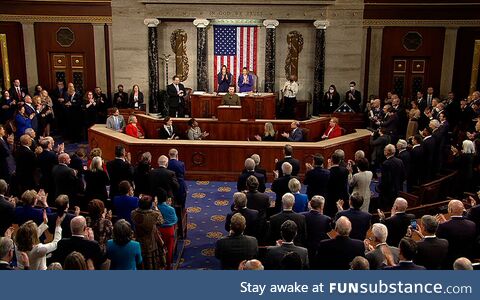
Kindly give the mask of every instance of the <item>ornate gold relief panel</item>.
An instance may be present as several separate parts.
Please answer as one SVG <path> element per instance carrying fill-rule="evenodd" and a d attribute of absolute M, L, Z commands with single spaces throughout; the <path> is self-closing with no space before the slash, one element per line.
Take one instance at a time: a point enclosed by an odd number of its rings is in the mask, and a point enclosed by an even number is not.
<path fill-rule="evenodd" d="M 298 69 L 299 53 L 303 50 L 303 46 L 304 42 L 303 37 L 298 31 L 292 31 L 287 34 L 287 38 L 288 52 L 285 62 L 285 74 L 287 79 L 289 79 L 291 75 L 294 75 L 297 80 L 298 78 Z"/>
<path fill-rule="evenodd" d="M 10 88 L 10 78 L 9 65 L 8 58 L 7 45 L 6 34 L 0 34 L 0 56 L 1 60 L 0 69 L 0 76 L 1 80 L 0 85 L 0 90 L 2 90 L 2 86 L 5 90 Z"/>
<path fill-rule="evenodd" d="M 170 39 L 172 50 L 175 55 L 176 75 L 180 77 L 180 81 L 184 81 L 188 78 L 189 68 L 187 53 L 187 33 L 181 29 L 176 29 L 172 34 Z"/>

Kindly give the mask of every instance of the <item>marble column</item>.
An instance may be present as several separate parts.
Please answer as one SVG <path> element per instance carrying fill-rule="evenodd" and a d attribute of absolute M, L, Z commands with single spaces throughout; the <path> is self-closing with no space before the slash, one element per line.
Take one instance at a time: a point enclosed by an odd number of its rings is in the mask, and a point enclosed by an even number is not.
<path fill-rule="evenodd" d="M 321 110 L 321 103 L 323 96 L 324 92 L 325 74 L 325 35 L 326 29 L 329 25 L 329 22 L 325 20 L 318 20 L 313 23 L 316 29 L 315 50 L 314 80 L 313 105 L 313 111 L 312 115 L 319 115 Z"/>
<path fill-rule="evenodd" d="M 369 65 L 369 75 L 368 93 L 364 96 L 364 100 L 368 99 L 369 95 L 379 95 L 380 91 L 380 84 L 381 62 L 382 52 L 383 34 L 384 26 L 376 26 L 371 28 L 370 52 Z"/>
<path fill-rule="evenodd" d="M 36 48 L 34 26 L 34 22 L 22 22 L 23 37 L 25 46 L 25 58 L 27 74 L 27 83 L 22 83 L 22 85 L 27 84 L 28 90 L 33 92 L 35 85 L 39 83 L 38 78 L 37 59 L 36 52 Z M 14 64 L 12 60 L 10 60 L 10 64 Z M 12 82 L 17 78 L 11 78 Z"/>
<path fill-rule="evenodd" d="M 208 91 L 208 48 L 207 29 L 208 24 L 209 26 L 210 21 L 206 19 L 196 19 L 192 22 L 197 28 L 197 90 L 202 91 Z"/>
<path fill-rule="evenodd" d="M 148 28 L 148 52 L 149 92 L 149 100 L 146 104 L 146 110 L 147 114 L 149 113 L 151 108 L 153 112 L 158 112 L 159 102 L 158 104 L 159 96 L 159 70 L 158 47 L 158 40 L 157 27 L 160 23 L 159 19 L 153 18 L 151 19 L 145 19 L 144 23 Z"/>
<path fill-rule="evenodd" d="M 458 26 L 453 26 L 449 27 L 446 27 L 444 43 L 443 57 L 442 66 L 440 86 L 440 94 L 445 96 L 451 91 L 452 87 L 453 76 L 453 72 L 456 50 L 456 42 L 457 38 Z"/>
<path fill-rule="evenodd" d="M 93 24 L 94 35 L 95 53 L 95 64 L 96 82 L 96 86 L 100 87 L 106 94 L 107 89 L 106 74 L 106 68 L 105 45 L 105 37 L 104 24 Z"/>
<path fill-rule="evenodd" d="M 272 94 L 275 90 L 275 59 L 276 37 L 276 28 L 279 24 L 279 20 L 264 20 L 263 24 L 266 28 L 265 49 L 265 86 L 264 91 Z"/>

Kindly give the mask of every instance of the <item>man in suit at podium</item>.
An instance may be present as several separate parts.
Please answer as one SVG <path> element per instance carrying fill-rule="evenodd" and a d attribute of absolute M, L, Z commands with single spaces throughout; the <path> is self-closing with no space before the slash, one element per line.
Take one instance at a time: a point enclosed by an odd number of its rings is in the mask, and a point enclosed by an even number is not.
<path fill-rule="evenodd" d="M 173 76 L 173 80 L 172 84 L 168 85 L 167 88 L 169 110 L 169 117 L 184 117 L 184 96 L 186 95 L 186 91 L 184 85 L 180 83 L 180 79 L 178 75 Z"/>
<path fill-rule="evenodd" d="M 233 86 L 229 86 L 227 94 L 223 96 L 221 105 L 235 106 L 239 106 L 241 105 L 239 96 L 235 94 L 235 87 Z"/>

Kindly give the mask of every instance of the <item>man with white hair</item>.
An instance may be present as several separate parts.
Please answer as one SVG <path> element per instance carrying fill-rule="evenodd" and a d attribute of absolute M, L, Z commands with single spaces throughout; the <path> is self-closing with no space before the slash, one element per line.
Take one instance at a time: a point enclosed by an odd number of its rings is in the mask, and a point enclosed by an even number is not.
<path fill-rule="evenodd" d="M 255 169 L 255 165 L 256 167 L 255 161 L 251 158 L 247 158 L 244 163 L 245 167 L 244 171 L 242 173 L 239 177 L 237 181 L 237 191 L 239 192 L 244 191 L 247 189 L 246 182 L 248 177 L 251 176 L 255 176 L 259 182 L 258 191 L 264 193 L 266 189 L 265 183 L 265 179 L 264 175 L 256 172 Z"/>
<path fill-rule="evenodd" d="M 381 179 L 378 185 L 378 190 L 382 208 L 391 208 L 394 200 L 398 195 L 398 192 L 403 190 L 403 182 L 406 177 L 403 162 L 399 159 L 395 157 L 395 146 L 389 143 L 384 149 L 384 153 L 386 160 L 382 163 L 381 168 Z"/>
<path fill-rule="evenodd" d="M 54 191 L 54 198 L 58 197 L 58 196 L 63 194 L 68 196 L 73 206 L 80 206 L 78 194 L 83 190 L 83 185 L 80 178 L 77 175 L 77 171 L 69 167 L 70 162 L 71 160 L 69 154 L 65 153 L 61 153 L 58 157 L 58 165 L 55 165 L 52 170 L 53 181 Z"/>
<path fill-rule="evenodd" d="M 181 205 L 183 208 L 185 205 L 187 194 L 187 187 L 185 181 L 185 166 L 184 162 L 178 159 L 178 150 L 174 148 L 169 150 L 169 158 L 167 168 L 175 173 L 177 179 L 179 184 L 179 188 L 175 194 L 175 199 L 177 200 L 177 204 Z"/>
<path fill-rule="evenodd" d="M 387 227 L 383 224 L 379 223 L 374 223 L 371 230 L 373 236 L 373 240 L 371 241 L 367 239 L 364 240 L 366 253 L 365 256 L 369 262 L 371 270 L 382 269 L 387 265 L 391 265 L 398 264 L 399 260 L 399 250 L 397 247 L 389 246 L 386 241 L 387 241 L 388 231 Z"/>
<path fill-rule="evenodd" d="M 287 220 L 291 220 L 295 222 L 297 226 L 297 234 L 294 241 L 297 246 L 301 246 L 305 245 L 306 239 L 306 234 L 305 217 L 302 215 L 294 212 L 293 208 L 295 200 L 294 195 L 290 193 L 285 193 L 282 198 L 282 206 L 283 210 L 279 214 L 273 215 L 270 219 L 270 225 L 268 237 L 269 245 L 275 245 L 277 240 L 281 239 L 281 225 Z"/>
<path fill-rule="evenodd" d="M 250 158 L 251 158 L 254 160 L 255 164 L 255 172 L 259 173 L 263 175 L 264 175 L 265 179 L 265 184 L 268 180 L 267 177 L 267 173 L 265 169 L 261 167 L 260 162 L 261 164 L 261 159 L 260 155 L 256 154 L 252 154 Z"/>
<path fill-rule="evenodd" d="M 386 225 L 388 231 L 387 244 L 394 246 L 397 246 L 400 241 L 405 235 L 410 224 L 412 219 L 415 219 L 415 215 L 405 213 L 408 206 L 408 202 L 404 198 L 398 197 L 395 201 L 391 210 L 391 216 L 386 219 L 384 214 L 380 209 L 378 212 L 380 218 L 380 222 Z"/>
<path fill-rule="evenodd" d="M 159 189 L 163 189 L 167 194 L 168 198 L 173 198 L 175 194 L 180 187 L 175 173 L 167 168 L 169 159 L 165 155 L 161 155 L 158 159 L 158 163 L 159 167 L 150 171 L 148 178 L 150 189 L 151 195 L 157 195 Z M 177 199 L 175 199 L 175 205 L 176 203 Z"/>
<path fill-rule="evenodd" d="M 456 259 L 453 265 L 453 269 L 456 270 L 473 270 L 472 262 L 467 258 L 463 257 L 459 257 L 461 258 Z"/>
<path fill-rule="evenodd" d="M 347 217 L 343 216 L 336 221 L 335 230 L 338 235 L 335 238 L 321 241 L 319 245 L 316 257 L 316 269 L 333 270 L 348 270 L 350 267 L 350 262 L 357 256 L 365 257 L 365 248 L 363 242 L 359 240 L 352 239 L 349 237 L 352 227 L 351 223 Z"/>
<path fill-rule="evenodd" d="M 474 250 L 476 238 L 476 227 L 475 223 L 465 218 L 463 215 L 465 209 L 463 203 L 458 200 L 451 200 L 448 205 L 448 212 L 450 215 L 450 220 L 447 221 L 443 218 L 439 217 L 441 223 L 438 227 L 436 234 L 437 238 L 442 238 L 448 240 L 449 245 L 447 258 L 444 267 L 446 268 L 450 268 L 455 260 L 460 257 L 474 258 Z"/>
<path fill-rule="evenodd" d="M 275 170 L 274 173 L 276 178 L 273 182 L 271 186 L 271 190 L 276 194 L 275 208 L 275 212 L 280 212 L 282 205 L 282 198 L 285 193 L 289 193 L 290 191 L 288 184 L 290 180 L 297 177 L 292 175 L 292 165 L 288 162 L 284 162 L 281 167 L 283 175 L 279 176 L 279 175 Z"/>
<path fill-rule="evenodd" d="M 58 262 L 63 264 L 67 256 L 74 251 L 80 252 L 84 257 L 87 263 L 95 265 L 95 269 L 99 269 L 106 258 L 102 252 L 98 243 L 94 238 L 93 230 L 87 226 L 85 217 L 81 216 L 77 216 L 71 220 L 70 225 L 72 236 L 68 238 L 64 238 L 57 243 L 57 250 L 54 251 L 52 257 L 52 262 Z"/>

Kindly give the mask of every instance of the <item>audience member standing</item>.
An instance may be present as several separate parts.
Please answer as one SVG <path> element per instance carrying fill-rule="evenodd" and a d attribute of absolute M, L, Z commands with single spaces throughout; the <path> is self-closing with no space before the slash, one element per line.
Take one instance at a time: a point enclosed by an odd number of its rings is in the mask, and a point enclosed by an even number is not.
<path fill-rule="evenodd" d="M 241 192 L 242 191 L 246 190 L 246 182 L 248 177 L 252 176 L 256 177 L 259 183 L 259 185 L 258 190 L 263 193 L 263 191 L 264 193 L 266 188 L 265 184 L 266 180 L 263 174 L 262 174 L 255 172 L 255 165 L 256 167 L 255 161 L 251 158 L 247 158 L 244 164 L 245 168 L 241 175 L 239 177 L 237 181 L 237 191 Z"/>
<path fill-rule="evenodd" d="M 339 153 L 334 152 L 332 156 L 331 161 L 330 174 L 327 189 L 328 193 L 324 213 L 330 217 L 334 217 L 337 211 L 336 204 L 337 200 L 343 200 L 345 201 L 349 198 L 348 193 L 348 171 L 345 167 L 341 165 L 342 161 L 342 158 Z"/>
<path fill-rule="evenodd" d="M 404 166 L 402 161 L 394 156 L 395 154 L 395 145 L 390 144 L 385 147 L 384 153 L 386 160 L 382 163 L 381 170 L 381 178 L 377 188 L 378 188 L 381 204 L 380 202 L 381 207 L 387 209 L 391 207 L 395 198 L 398 196 L 398 192 L 403 190 L 403 184 L 405 177 L 405 171 Z"/>
<path fill-rule="evenodd" d="M 77 175 L 77 171 L 69 167 L 70 161 L 70 156 L 66 153 L 61 153 L 58 157 L 59 164 L 53 167 L 52 172 L 55 188 L 55 198 L 62 194 L 67 195 L 74 206 L 79 206 L 80 204 L 79 194 L 83 189 L 83 184 Z"/>
<path fill-rule="evenodd" d="M 150 171 L 149 178 L 150 192 L 152 195 L 156 195 L 158 189 L 163 189 L 167 194 L 168 198 L 173 198 L 175 194 L 178 190 L 180 186 L 177 178 L 175 173 L 167 168 L 169 159 L 163 155 L 158 158 L 158 162 L 159 168 L 154 169 Z M 176 202 L 173 203 L 177 204 Z"/>
<path fill-rule="evenodd" d="M 439 238 L 435 235 L 439 224 L 435 217 L 428 215 L 424 215 L 421 219 L 421 223 L 418 230 L 411 228 L 409 232 L 413 231 L 423 239 L 417 242 L 417 248 L 418 250 L 414 260 L 416 264 L 424 266 L 427 270 L 437 270 L 442 269 L 442 266 L 447 256 L 449 244 L 447 240 Z"/>
<path fill-rule="evenodd" d="M 125 219 L 120 219 L 115 223 L 113 231 L 113 238 L 107 242 L 107 258 L 111 260 L 110 269 L 113 270 L 136 270 L 138 265 L 142 264 L 142 259 L 140 243 L 137 241 L 132 240 L 133 236 L 133 231 L 130 224 Z"/>
<path fill-rule="evenodd" d="M 353 174 L 351 163 L 347 164 L 347 169 L 349 172 L 348 179 L 349 185 L 352 190 L 352 194 L 356 193 L 360 195 L 363 200 L 360 210 L 364 212 L 369 212 L 370 200 L 371 193 L 370 188 L 371 181 L 373 176 L 372 172 L 368 170 L 369 164 L 367 158 L 363 158 L 356 161 L 356 165 L 359 172 Z"/>
<path fill-rule="evenodd" d="M 339 200 L 337 204 L 338 212 L 335 217 L 335 220 L 337 220 L 342 216 L 347 217 L 350 221 L 352 225 L 352 229 L 349 236 L 354 239 L 363 240 L 366 238 L 367 231 L 369 230 L 371 223 L 371 219 L 372 217 L 370 213 L 360 210 L 363 204 L 363 199 L 361 195 L 353 192 L 349 199 L 349 209 L 343 211 L 343 200 Z"/>
<path fill-rule="evenodd" d="M 112 199 L 119 194 L 118 190 L 119 186 L 118 186 L 121 181 L 126 180 L 132 183 L 133 179 L 133 168 L 130 163 L 130 154 L 127 155 L 124 147 L 118 144 L 115 148 L 115 159 L 107 163 L 107 169 L 110 180 L 110 191 L 109 195 L 110 199 Z"/>
<path fill-rule="evenodd" d="M 275 161 L 275 170 L 278 171 L 280 177 L 284 175 L 282 171 L 282 166 L 284 162 L 288 162 L 292 166 L 292 170 L 291 175 L 293 176 L 297 176 L 300 170 L 300 164 L 299 160 L 298 160 L 293 157 L 293 148 L 290 144 L 286 144 L 283 149 L 284 157 L 283 159 Z"/>
<path fill-rule="evenodd" d="M 271 190 L 276 194 L 275 207 L 275 212 L 279 212 L 282 206 L 281 204 L 283 195 L 290 192 L 288 184 L 291 179 L 296 177 L 291 175 L 292 171 L 292 166 L 289 162 L 284 162 L 281 167 L 282 171 L 282 176 L 277 175 L 277 171 L 274 172 L 276 178 L 273 182 L 271 186 Z"/>
<path fill-rule="evenodd" d="M 392 208 L 391 212 L 391 216 L 389 218 L 385 218 L 385 215 L 379 209 L 378 211 L 381 222 L 387 226 L 389 235 L 388 233 L 387 243 L 393 246 L 397 246 L 400 241 L 405 235 L 409 225 L 410 227 L 411 220 L 415 219 L 415 215 L 405 213 L 408 206 L 408 202 L 403 198 L 398 197 L 395 201 Z"/>
<path fill-rule="evenodd" d="M 302 246 L 306 244 L 307 239 L 306 234 L 305 217 L 304 216 L 293 211 L 293 207 L 295 199 L 292 193 L 285 193 L 282 198 L 282 210 L 279 214 L 273 215 L 270 219 L 269 237 L 268 239 L 270 245 L 274 245 L 281 237 L 281 226 L 286 220 L 290 220 L 294 221 L 297 225 L 297 236 L 295 237 L 295 241 L 296 245 Z"/>
<path fill-rule="evenodd" d="M 383 224 L 379 223 L 372 224 L 372 230 L 373 240 L 366 239 L 364 242 L 365 244 L 366 252 L 365 256 L 369 263 L 370 269 L 373 270 L 383 269 L 386 266 L 392 266 L 398 264 L 399 260 L 399 248 L 391 246 L 386 243 L 388 235 L 388 231 L 387 227 Z"/>
<path fill-rule="evenodd" d="M 306 245 L 309 255 L 309 259 L 312 263 L 315 259 L 317 249 L 319 245 L 322 240 L 329 239 L 328 233 L 332 230 L 331 224 L 332 222 L 331 218 L 323 214 L 323 210 L 325 202 L 324 196 L 314 195 L 309 202 L 310 211 L 302 213 L 305 218 L 307 236 Z"/>
<path fill-rule="evenodd" d="M 318 153 L 314 155 L 313 160 L 314 165 L 307 163 L 305 165 L 307 171 L 303 183 L 308 186 L 306 192 L 309 199 L 316 195 L 327 197 L 328 184 L 330 173 L 328 169 L 324 168 L 324 157 Z"/>
<path fill-rule="evenodd" d="M 119 194 L 113 198 L 113 206 L 114 212 L 117 217 L 125 220 L 130 223 L 131 221 L 131 212 L 138 207 L 139 198 L 134 196 L 134 189 L 130 183 L 126 180 L 119 183 Z"/>

